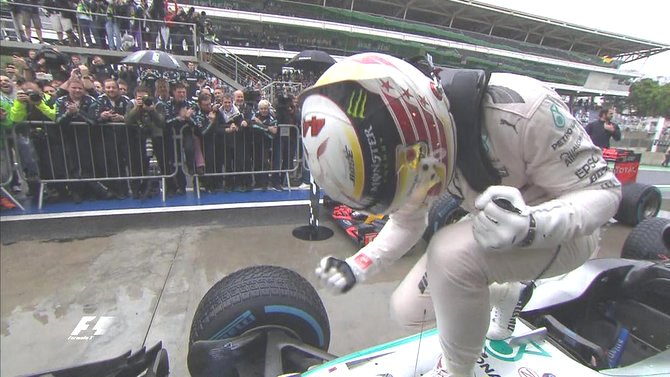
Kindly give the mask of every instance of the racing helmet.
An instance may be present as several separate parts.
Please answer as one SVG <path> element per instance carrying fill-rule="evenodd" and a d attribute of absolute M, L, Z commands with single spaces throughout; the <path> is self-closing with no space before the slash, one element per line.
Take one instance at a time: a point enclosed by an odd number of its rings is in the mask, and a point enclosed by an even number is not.
<path fill-rule="evenodd" d="M 393 212 L 413 197 L 422 202 L 429 195 L 441 192 L 452 177 L 456 158 L 456 132 L 448 101 L 439 85 L 409 63 L 384 54 L 364 53 L 351 56 L 331 66 L 314 85 L 300 95 L 303 149 L 307 163 L 316 183 L 333 199 L 364 213 L 385 214 Z"/>

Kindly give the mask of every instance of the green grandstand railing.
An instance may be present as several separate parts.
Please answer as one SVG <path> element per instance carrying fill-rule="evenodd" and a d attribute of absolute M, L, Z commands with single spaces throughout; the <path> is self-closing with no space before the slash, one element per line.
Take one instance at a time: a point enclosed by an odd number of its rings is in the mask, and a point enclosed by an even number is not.
<path fill-rule="evenodd" d="M 392 39 L 376 36 L 329 30 L 308 29 L 289 25 L 272 25 L 272 34 L 262 38 L 264 24 L 254 21 L 235 21 L 220 19 L 213 19 L 213 24 L 220 30 L 216 33 L 223 39 L 231 38 L 241 43 L 249 43 L 251 47 L 275 48 L 280 42 L 286 50 L 320 49 L 334 55 L 348 55 L 368 51 L 383 52 L 402 57 L 409 57 L 431 53 L 436 63 L 440 65 L 483 69 L 493 71 L 516 73 L 528 75 L 544 81 L 582 86 L 585 82 L 589 72 L 583 70 L 549 65 L 525 60 L 489 55 L 471 51 L 463 52 L 453 49 L 447 49 L 415 42 Z M 236 35 L 235 30 L 243 31 Z"/>
<path fill-rule="evenodd" d="M 517 52 L 526 52 L 530 51 L 549 57 L 555 57 L 559 55 L 563 58 L 571 61 L 608 67 L 614 67 L 614 64 L 604 63 L 601 58 L 584 54 L 512 40 L 471 32 L 424 24 L 418 22 L 391 18 L 387 16 L 382 16 L 332 7 L 328 7 L 283 0 L 282 4 L 290 4 L 296 8 L 310 12 L 312 16 L 322 20 L 335 21 L 343 21 L 362 26 L 372 26 L 390 30 L 405 32 L 427 36 L 443 38 L 450 40 L 482 46 Z"/>
<path fill-rule="evenodd" d="M 335 22 L 339 22 L 361 26 L 374 27 L 380 29 L 404 32 L 454 41 L 515 52 L 530 52 L 542 56 L 554 58 L 558 57 L 565 60 L 611 68 L 616 68 L 616 62 L 606 63 L 599 57 L 587 54 L 550 47 L 467 31 L 402 19 L 339 8 L 311 4 L 289 0 L 280 0 L 272 2 L 258 1 L 251 1 L 235 2 L 223 1 L 191 0 L 192 4 L 273 14 L 281 14 Z"/>

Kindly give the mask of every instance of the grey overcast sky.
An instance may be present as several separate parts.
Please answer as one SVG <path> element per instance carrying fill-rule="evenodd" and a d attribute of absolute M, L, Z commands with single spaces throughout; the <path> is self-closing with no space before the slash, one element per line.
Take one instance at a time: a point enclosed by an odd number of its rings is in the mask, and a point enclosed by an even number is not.
<path fill-rule="evenodd" d="M 563 0 L 557 1 L 535 0 L 477 0 L 477 1 L 550 18 L 604 31 L 608 31 L 670 45 L 670 1 L 666 0 Z M 670 50 L 653 57 L 626 64 L 621 68 L 640 71 L 646 76 L 654 78 L 660 76 L 670 77 Z"/>

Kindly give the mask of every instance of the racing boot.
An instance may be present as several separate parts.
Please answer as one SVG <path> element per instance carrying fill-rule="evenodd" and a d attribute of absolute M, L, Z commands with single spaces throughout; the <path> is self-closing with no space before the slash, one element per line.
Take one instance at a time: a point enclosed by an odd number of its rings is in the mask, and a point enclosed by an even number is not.
<path fill-rule="evenodd" d="M 444 355 L 441 354 L 438 359 L 436 364 L 434 368 L 421 376 L 424 377 L 467 377 L 474 376 L 474 373 L 471 372 L 464 375 L 463 376 L 451 373 L 445 369 L 446 363 L 444 360 Z"/>
<path fill-rule="evenodd" d="M 494 283 L 489 286 L 491 310 L 490 322 L 486 337 L 492 340 L 502 340 L 510 337 L 515 329 L 516 320 L 523 308 L 530 299 L 532 294 L 533 284 L 531 283 L 527 285 L 520 282 L 510 282 L 501 284 Z"/>

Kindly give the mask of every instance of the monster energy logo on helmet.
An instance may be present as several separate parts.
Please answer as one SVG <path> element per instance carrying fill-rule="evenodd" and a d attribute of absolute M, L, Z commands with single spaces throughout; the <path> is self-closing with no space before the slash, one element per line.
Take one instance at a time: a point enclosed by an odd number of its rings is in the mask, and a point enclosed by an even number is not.
<path fill-rule="evenodd" d="M 364 118 L 365 109 L 367 100 L 367 92 L 363 90 L 359 89 L 353 91 L 349 99 L 348 106 L 346 112 L 351 117 L 360 119 Z"/>

